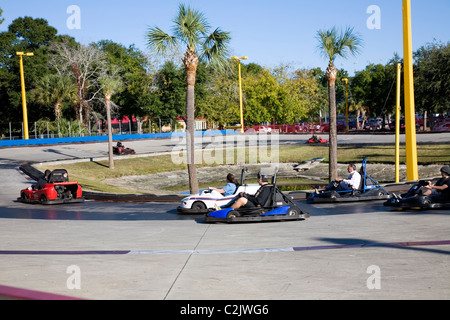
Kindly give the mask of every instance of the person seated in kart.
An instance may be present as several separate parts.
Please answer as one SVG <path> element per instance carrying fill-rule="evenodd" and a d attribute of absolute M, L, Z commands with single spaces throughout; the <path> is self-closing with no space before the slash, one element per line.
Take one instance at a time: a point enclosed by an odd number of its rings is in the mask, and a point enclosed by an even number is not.
<path fill-rule="evenodd" d="M 44 176 L 41 176 L 37 184 L 32 186 L 32 190 L 40 190 L 44 188 L 44 187 L 48 182 L 51 172 L 50 170 L 46 170 L 44 174 Z"/>
<path fill-rule="evenodd" d="M 440 179 L 434 184 L 430 181 L 427 185 L 423 187 L 422 194 L 426 196 L 430 196 L 437 199 L 437 200 L 441 199 L 450 200 L 450 166 L 445 166 L 440 169 L 442 178 Z"/>
<path fill-rule="evenodd" d="M 254 195 L 250 195 L 245 193 L 240 193 L 234 202 L 231 206 L 234 210 L 241 208 L 241 207 L 249 209 L 264 205 L 272 194 L 272 186 L 268 184 L 268 176 L 258 173 L 258 182 L 261 187 L 259 189 Z"/>
<path fill-rule="evenodd" d="M 227 184 L 222 188 L 221 189 L 213 187 L 209 187 L 209 190 L 214 190 L 220 193 L 225 197 L 234 195 L 236 191 L 239 186 L 238 182 L 236 181 L 235 176 L 231 173 L 229 173 L 226 178 Z"/>
<path fill-rule="evenodd" d="M 394 197 L 399 198 L 406 198 L 416 196 L 427 196 L 431 198 L 436 201 L 446 200 L 450 200 L 450 166 L 445 166 L 440 169 L 441 177 L 434 185 L 431 181 L 419 181 L 416 185 L 411 188 L 409 192 L 403 195 L 394 195 Z"/>
<path fill-rule="evenodd" d="M 126 149 L 124 145 L 123 146 L 122 142 L 119 141 L 117 144 L 117 148 L 120 150 L 125 150 Z"/>
<path fill-rule="evenodd" d="M 347 179 L 339 178 L 332 182 L 330 184 L 325 190 L 326 191 L 351 191 L 358 190 L 360 187 L 361 180 L 361 176 L 359 172 L 356 171 L 356 165 L 352 163 L 349 163 L 347 169 L 349 175 Z M 316 189 L 316 193 L 321 193 L 317 191 Z"/>

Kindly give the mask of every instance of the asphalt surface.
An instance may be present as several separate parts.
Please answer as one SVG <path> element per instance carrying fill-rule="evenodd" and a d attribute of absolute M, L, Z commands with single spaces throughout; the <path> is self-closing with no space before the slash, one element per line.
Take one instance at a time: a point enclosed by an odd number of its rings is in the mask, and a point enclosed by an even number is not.
<path fill-rule="evenodd" d="M 180 215 L 175 211 L 178 204 L 173 202 L 145 203 L 121 203 L 90 201 L 80 204 L 50 207 L 23 204 L 16 201 L 20 190 L 31 185 L 31 180 L 16 168 L 27 162 L 37 162 L 106 157 L 106 144 L 89 144 L 2 149 L 0 162 L 0 285 L 91 299 L 210 300 L 385 299 L 450 299 L 450 210 L 418 211 L 399 211 L 384 207 L 380 201 L 351 204 L 308 204 L 297 200 L 299 206 L 310 213 L 311 217 L 304 221 L 239 224 L 206 224 L 201 215 Z M 175 142 L 168 140 L 134 141 L 126 144 L 142 153 L 164 152 L 172 149 Z M 449 141 L 449 135 L 418 135 L 418 141 Z M 304 143 L 308 136 L 284 136 L 282 143 Z M 345 136 L 347 143 L 360 143 L 369 139 L 359 136 Z"/>

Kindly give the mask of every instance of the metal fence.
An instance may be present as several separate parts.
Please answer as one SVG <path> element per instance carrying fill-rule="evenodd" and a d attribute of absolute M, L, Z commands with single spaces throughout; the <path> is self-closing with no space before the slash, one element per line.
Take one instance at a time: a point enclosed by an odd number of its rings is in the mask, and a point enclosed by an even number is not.
<path fill-rule="evenodd" d="M 37 121 L 29 124 L 29 139 L 47 139 L 73 137 L 102 136 L 108 134 L 107 122 L 90 122 L 86 125 L 81 125 L 76 121 Z M 129 121 L 116 120 L 112 122 L 112 130 L 114 135 L 127 135 L 153 133 L 176 132 L 180 132 L 184 131 L 184 127 L 177 121 L 174 126 L 174 121 L 170 119 L 156 119 L 153 121 Z M 24 139 L 24 127 L 23 122 L 9 122 L 7 128 L 3 128 L 0 134 L 0 140 L 20 140 Z"/>

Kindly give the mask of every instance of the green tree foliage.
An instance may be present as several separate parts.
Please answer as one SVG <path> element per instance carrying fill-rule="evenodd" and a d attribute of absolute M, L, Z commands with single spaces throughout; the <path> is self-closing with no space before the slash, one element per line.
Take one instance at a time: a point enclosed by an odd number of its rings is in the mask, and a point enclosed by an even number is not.
<path fill-rule="evenodd" d="M 446 44 L 440 43 L 432 43 L 421 47 L 415 54 L 415 67 L 414 71 L 415 81 L 416 105 L 420 109 L 429 113 L 447 113 L 450 107 L 450 41 Z"/>
<path fill-rule="evenodd" d="M 41 79 L 50 73 L 48 66 L 48 44 L 55 39 L 57 33 L 56 29 L 48 25 L 47 21 L 43 19 L 35 19 L 28 17 L 15 19 L 5 32 L 0 33 L 0 99 L 3 105 L 0 111 L 0 125 L 4 127 L 11 121 L 19 121 L 18 114 L 22 114 L 21 107 L 21 91 L 19 67 L 19 59 L 16 55 L 16 52 L 34 52 L 34 57 L 24 57 L 25 81 L 27 92 L 37 86 Z M 30 119 L 37 119 L 51 116 L 52 111 L 47 108 L 40 108 L 40 105 L 31 99 L 28 99 L 28 115 Z"/>

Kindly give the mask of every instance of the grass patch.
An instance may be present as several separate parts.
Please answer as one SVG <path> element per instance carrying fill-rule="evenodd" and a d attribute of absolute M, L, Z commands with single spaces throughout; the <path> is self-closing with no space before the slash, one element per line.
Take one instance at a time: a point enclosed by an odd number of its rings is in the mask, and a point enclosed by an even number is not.
<path fill-rule="evenodd" d="M 338 155 L 339 163 L 361 163 L 364 158 L 367 158 L 368 162 L 372 164 L 378 163 L 385 164 L 395 164 L 395 148 L 392 146 L 365 146 L 346 145 L 338 147 Z M 300 147 L 280 147 L 280 162 L 302 162 L 315 157 L 321 157 L 325 158 L 324 163 L 329 161 L 328 147 L 324 146 L 302 146 Z M 437 164 L 448 165 L 450 162 L 450 144 L 444 145 L 421 145 L 417 147 L 418 159 L 418 163 L 422 165 Z M 400 163 L 404 164 L 406 161 L 405 149 L 403 145 L 400 150 Z"/>
<path fill-rule="evenodd" d="M 83 162 L 65 165 L 63 166 L 69 173 L 71 180 L 78 181 L 84 189 L 94 191 L 116 193 L 125 193 L 136 192 L 121 188 L 108 185 L 101 182 L 108 178 L 117 178 L 126 176 L 143 175 L 180 170 L 187 170 L 187 166 L 183 164 L 174 164 L 170 155 L 161 155 L 142 158 L 135 158 L 115 160 L 115 170 L 108 169 L 108 161 L 96 162 Z M 395 161 L 395 149 L 391 146 L 339 146 L 338 151 L 338 158 L 340 163 L 361 163 L 365 156 L 370 164 L 381 163 L 392 165 Z M 284 163 L 299 163 L 317 157 L 325 158 L 324 162 L 328 162 L 328 146 L 280 146 L 279 151 L 279 162 Z M 418 164 L 450 164 L 450 145 L 418 145 Z M 224 181 L 200 183 L 200 188 L 206 188 L 210 186 L 221 186 Z M 400 162 L 404 164 L 406 160 L 404 147 L 401 147 Z M 49 167 L 37 167 L 42 171 L 48 169 L 52 170 L 62 167 L 58 166 Z M 285 181 L 279 180 L 280 184 L 292 185 L 293 181 Z M 177 186 L 175 191 L 188 189 L 187 186 Z M 309 184 L 311 181 L 303 182 L 296 178 L 296 184 Z M 205 163 L 196 167 L 216 166 Z M 249 156 L 247 150 L 246 160 Z"/>

